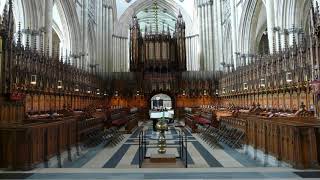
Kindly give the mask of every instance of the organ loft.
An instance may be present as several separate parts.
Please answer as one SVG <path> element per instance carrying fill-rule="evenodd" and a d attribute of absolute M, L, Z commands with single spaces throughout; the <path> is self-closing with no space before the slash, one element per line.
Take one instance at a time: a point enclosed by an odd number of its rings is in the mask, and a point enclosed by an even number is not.
<path fill-rule="evenodd" d="M 0 179 L 187 179 L 220 179 L 320 179 L 320 13 L 319 0 L 117 0 L 0 0 Z"/>
<path fill-rule="evenodd" d="M 153 33 L 151 25 L 148 32 L 148 26 L 145 26 L 145 31 L 143 36 L 141 32 L 139 22 L 136 15 L 132 19 L 132 24 L 130 28 L 130 71 L 140 74 L 141 79 L 144 83 L 144 91 L 149 91 L 147 88 L 151 87 L 150 91 L 169 91 L 174 90 L 174 86 L 181 76 L 181 73 L 186 71 L 186 51 L 185 22 L 180 11 L 175 25 L 175 29 L 172 35 L 168 26 L 166 31 L 164 24 L 161 32 L 158 25 Z"/>

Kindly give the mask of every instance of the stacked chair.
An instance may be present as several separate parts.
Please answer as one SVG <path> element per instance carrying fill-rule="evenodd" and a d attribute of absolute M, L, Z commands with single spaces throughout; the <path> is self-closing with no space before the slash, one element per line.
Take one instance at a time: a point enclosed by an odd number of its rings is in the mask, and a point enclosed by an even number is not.
<path fill-rule="evenodd" d="M 232 127 L 222 126 L 218 129 L 214 127 L 208 126 L 208 127 L 200 129 L 200 137 L 213 148 L 215 148 L 217 147 L 219 143 L 223 143 L 227 145 L 232 148 L 238 149 L 242 148 L 243 144 L 243 141 L 245 137 L 245 133 L 242 131 L 238 129 Z"/>
<path fill-rule="evenodd" d="M 97 146 L 101 144 L 105 144 L 107 146 L 109 145 L 114 146 L 121 142 L 124 138 L 123 134 L 115 127 L 111 127 L 113 128 L 102 130 L 96 130 L 91 132 L 87 134 L 87 139 L 84 144 L 84 147 L 93 147 Z"/>

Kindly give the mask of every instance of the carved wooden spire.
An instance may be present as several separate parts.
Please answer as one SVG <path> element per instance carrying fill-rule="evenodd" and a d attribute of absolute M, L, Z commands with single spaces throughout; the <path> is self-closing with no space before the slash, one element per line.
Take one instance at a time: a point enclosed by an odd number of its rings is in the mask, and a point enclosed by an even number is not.
<path fill-rule="evenodd" d="M 26 34 L 27 34 L 26 37 L 27 38 L 26 41 L 26 49 L 29 50 L 30 48 L 30 28 L 28 27 Z"/>
<path fill-rule="evenodd" d="M 17 43 L 17 47 L 21 48 L 22 46 L 22 41 L 21 43 L 22 35 L 21 28 L 21 24 L 19 21 L 18 30 L 18 34 Z"/>
<path fill-rule="evenodd" d="M 297 31 L 294 24 L 293 25 L 292 29 L 293 37 L 293 48 L 296 48 L 297 47 L 296 34 Z"/>
<path fill-rule="evenodd" d="M 37 50 L 37 37 L 35 34 L 33 37 L 33 51 L 36 52 Z"/>
<path fill-rule="evenodd" d="M 8 4 L 6 3 L 4 7 L 2 18 L 2 32 L 7 35 L 8 27 L 7 23 L 8 21 L 8 13 L 7 8 L 8 10 Z"/>

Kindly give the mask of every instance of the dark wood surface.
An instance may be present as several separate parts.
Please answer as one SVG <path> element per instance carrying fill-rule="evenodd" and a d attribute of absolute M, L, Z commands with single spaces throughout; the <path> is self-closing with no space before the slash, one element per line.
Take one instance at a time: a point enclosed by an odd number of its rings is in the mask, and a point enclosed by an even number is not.
<path fill-rule="evenodd" d="M 83 119 L 83 116 L 71 116 L 69 117 L 61 118 L 54 120 L 50 119 L 46 120 L 31 120 L 20 123 L 8 124 L 0 126 L 0 167 L 3 168 L 28 170 L 34 168 L 38 163 L 46 162 L 51 158 L 55 156 L 60 156 L 62 152 L 71 150 L 71 147 L 78 147 L 82 142 L 86 140 L 86 133 L 98 129 L 103 128 L 103 123 L 104 119 L 98 118 Z"/>
<path fill-rule="evenodd" d="M 319 150 L 320 146 L 319 141 L 320 135 L 319 130 L 320 126 L 320 122 L 314 118 L 302 117 L 282 117 L 270 118 L 254 115 L 245 115 L 241 115 L 237 117 L 221 117 L 221 124 L 234 127 L 235 128 L 243 130 L 246 132 L 246 144 L 251 146 L 277 158 L 277 160 L 283 161 L 290 164 L 296 168 L 319 168 L 320 157 Z"/>

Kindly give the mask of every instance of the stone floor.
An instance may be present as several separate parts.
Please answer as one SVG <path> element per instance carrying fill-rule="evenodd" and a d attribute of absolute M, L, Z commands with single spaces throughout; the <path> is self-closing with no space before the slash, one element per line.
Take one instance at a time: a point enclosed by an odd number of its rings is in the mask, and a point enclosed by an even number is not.
<path fill-rule="evenodd" d="M 39 169 L 27 172 L 8 172 L 4 173 L 0 171 L 0 179 L 42 179 L 59 180 L 80 179 L 78 180 L 87 179 L 109 179 L 120 180 L 127 179 L 131 180 L 154 179 L 152 180 L 161 179 L 165 180 L 174 179 L 198 179 L 196 180 L 212 179 L 216 180 L 220 179 L 227 180 L 225 179 L 254 180 L 259 180 L 263 179 L 274 180 L 284 180 L 313 179 L 320 179 L 320 171 L 300 171 L 287 168 L 273 168 L 267 167 L 269 168 L 199 168 L 161 169 L 109 169 L 101 168 L 95 169 L 89 168 L 69 168 L 55 169 L 51 168 L 47 169 Z"/>
<path fill-rule="evenodd" d="M 139 169 L 138 137 L 139 133 L 137 131 L 132 134 L 125 135 L 123 141 L 114 147 L 106 146 L 99 146 L 91 149 L 81 158 L 68 164 L 66 168 L 54 169 L 55 168 L 41 169 L 36 169 L 32 171 L 24 172 L 14 172 L 0 171 L 0 179 L 132 179 L 225 179 L 301 179 L 305 178 L 312 179 L 320 179 L 320 171 L 300 171 L 289 168 L 271 167 L 265 167 L 264 163 L 254 160 L 240 150 L 236 150 L 223 146 L 214 149 L 210 147 L 196 134 L 187 133 L 188 145 L 188 168 L 183 168 L 175 169 L 171 168 L 147 169 Z M 179 138 L 178 140 L 179 128 L 171 126 L 166 133 L 168 147 L 167 148 L 168 153 L 178 156 Z M 158 151 L 156 147 L 158 133 L 151 131 L 151 123 L 146 123 L 144 127 L 149 144 L 147 147 L 147 156 Z"/>
<path fill-rule="evenodd" d="M 262 163 L 255 161 L 248 156 L 236 150 L 224 148 L 211 148 L 196 134 L 187 133 L 188 143 L 187 150 L 188 148 L 188 168 L 201 168 L 224 167 L 264 167 Z M 115 147 L 106 147 L 102 148 L 98 147 L 91 151 L 98 152 L 95 154 L 87 155 L 67 166 L 70 168 L 139 168 L 139 145 L 138 131 L 133 133 L 134 134 L 126 135 L 122 143 Z M 179 154 L 178 151 L 179 143 L 178 134 L 180 130 L 172 126 L 166 133 L 167 145 L 167 149 L 168 153 L 175 154 L 178 158 Z M 146 156 L 150 158 L 150 154 L 157 152 L 157 147 L 156 145 L 158 136 L 157 132 L 152 131 L 150 122 L 144 128 L 148 141 L 147 151 Z"/>

